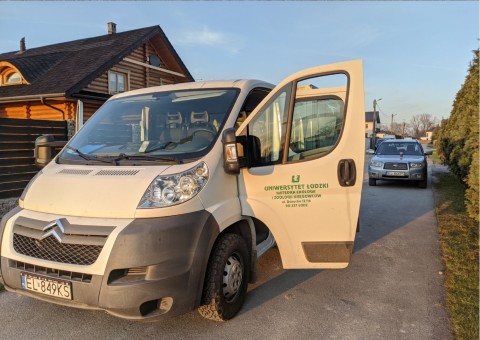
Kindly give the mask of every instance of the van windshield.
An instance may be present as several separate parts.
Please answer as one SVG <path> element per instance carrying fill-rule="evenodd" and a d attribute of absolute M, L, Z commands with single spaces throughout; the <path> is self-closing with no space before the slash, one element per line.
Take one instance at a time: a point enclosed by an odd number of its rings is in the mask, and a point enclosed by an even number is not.
<path fill-rule="evenodd" d="M 200 157 L 208 152 L 217 139 L 220 132 L 239 93 L 238 89 L 220 89 L 201 89 L 161 92 L 123 97 L 106 102 L 89 120 L 85 126 L 76 134 L 59 156 L 58 161 L 62 163 L 73 163 L 86 162 L 90 164 L 110 162 L 117 165 L 119 161 L 126 162 L 156 162 L 181 161 Z"/>

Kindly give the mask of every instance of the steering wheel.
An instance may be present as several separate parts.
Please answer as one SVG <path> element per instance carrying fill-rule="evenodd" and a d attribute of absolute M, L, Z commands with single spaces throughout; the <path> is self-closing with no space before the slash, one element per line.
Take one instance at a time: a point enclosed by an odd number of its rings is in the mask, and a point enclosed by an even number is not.
<path fill-rule="evenodd" d="M 210 133 L 213 137 L 213 139 L 216 135 L 216 132 L 213 131 L 209 129 L 203 128 L 202 128 L 195 130 L 192 134 L 193 137 L 197 132 L 206 132 Z"/>

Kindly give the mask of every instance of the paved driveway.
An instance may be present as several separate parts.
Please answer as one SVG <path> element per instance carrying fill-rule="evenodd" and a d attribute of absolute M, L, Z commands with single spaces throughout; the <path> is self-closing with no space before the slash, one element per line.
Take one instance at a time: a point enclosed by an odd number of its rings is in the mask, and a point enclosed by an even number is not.
<path fill-rule="evenodd" d="M 444 306 L 444 294 L 442 286 L 441 265 L 431 184 L 426 190 L 410 185 L 381 182 L 375 187 L 369 187 L 365 176 L 360 220 L 361 230 L 358 235 L 351 265 L 346 270 L 282 270 L 277 249 L 273 249 L 259 262 L 259 282 L 251 287 L 245 306 L 237 317 L 227 323 L 216 323 L 204 320 L 196 312 L 156 322 L 131 322 L 112 317 L 102 312 L 79 310 L 58 306 L 4 292 L 0 293 L 0 339 L 76 339 L 138 339 L 147 338 L 172 339 L 451 339 L 449 323 Z"/>

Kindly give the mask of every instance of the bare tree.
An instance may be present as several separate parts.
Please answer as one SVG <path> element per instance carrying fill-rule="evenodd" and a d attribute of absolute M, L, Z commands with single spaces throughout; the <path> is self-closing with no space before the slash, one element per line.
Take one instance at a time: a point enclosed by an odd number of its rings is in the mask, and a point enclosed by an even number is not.
<path fill-rule="evenodd" d="M 438 120 L 430 114 L 426 113 L 414 115 L 410 121 L 411 130 L 413 137 L 418 138 L 425 136 L 427 131 L 432 131 L 438 124 Z"/>
<path fill-rule="evenodd" d="M 391 131 L 393 134 L 403 136 L 404 134 L 404 123 L 401 123 L 393 122 Z"/>
<path fill-rule="evenodd" d="M 410 121 L 410 126 L 413 138 L 419 138 L 421 133 L 421 128 L 422 124 L 420 120 L 420 116 L 418 115 L 416 115 L 412 117 Z"/>
<path fill-rule="evenodd" d="M 423 131 L 423 135 L 428 131 L 430 131 L 434 129 L 438 124 L 438 120 L 434 117 L 431 115 L 427 113 L 424 113 L 419 115 L 419 120 L 421 124 L 421 130 Z"/>

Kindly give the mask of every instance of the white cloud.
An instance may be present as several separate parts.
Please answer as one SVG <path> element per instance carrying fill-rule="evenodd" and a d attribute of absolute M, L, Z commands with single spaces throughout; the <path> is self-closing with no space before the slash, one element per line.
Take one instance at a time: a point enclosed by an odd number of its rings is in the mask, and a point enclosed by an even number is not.
<path fill-rule="evenodd" d="M 218 32 L 211 31 L 206 25 L 201 31 L 190 32 L 186 32 L 183 38 L 180 39 L 180 42 L 186 44 L 192 44 L 207 45 L 211 46 L 212 45 L 225 44 L 226 40 L 225 34 Z"/>
<path fill-rule="evenodd" d="M 238 54 L 245 44 L 243 38 L 237 35 L 233 34 L 225 33 L 211 30 L 208 26 L 203 26 L 202 30 L 183 32 L 178 38 L 174 39 L 175 44 L 184 45 L 192 45 L 211 46 L 226 50 L 227 51 L 232 54 Z"/>

